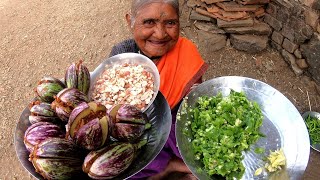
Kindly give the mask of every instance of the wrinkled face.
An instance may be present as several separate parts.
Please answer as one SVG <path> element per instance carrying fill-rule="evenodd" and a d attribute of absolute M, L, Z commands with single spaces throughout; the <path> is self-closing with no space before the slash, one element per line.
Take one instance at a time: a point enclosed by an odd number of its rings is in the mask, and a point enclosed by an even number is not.
<path fill-rule="evenodd" d="M 176 43 L 179 37 L 179 18 L 177 13 L 174 8 L 170 5 L 165 3 L 151 3 L 141 8 L 136 15 L 134 24 L 131 26 L 130 18 L 127 14 L 127 20 L 133 34 L 135 40 L 137 44 L 140 49 L 146 56 L 151 57 L 161 56 L 168 52 Z"/>

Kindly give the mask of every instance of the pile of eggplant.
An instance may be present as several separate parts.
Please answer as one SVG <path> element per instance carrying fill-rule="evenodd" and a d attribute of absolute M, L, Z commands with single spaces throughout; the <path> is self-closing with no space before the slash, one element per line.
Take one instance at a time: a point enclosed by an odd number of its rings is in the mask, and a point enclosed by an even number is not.
<path fill-rule="evenodd" d="M 31 124 L 24 133 L 24 143 L 28 151 L 30 152 L 29 159 L 32 163 L 37 173 L 41 174 L 44 179 L 71 179 L 84 177 L 83 174 L 93 179 L 111 179 L 117 176 L 127 169 L 133 162 L 139 149 L 147 143 L 145 136 L 142 136 L 147 129 L 151 128 L 147 115 L 136 107 L 128 104 L 116 104 L 109 110 L 102 104 L 92 101 L 88 98 L 88 94 L 90 86 L 90 74 L 87 67 L 80 61 L 69 66 L 66 71 L 64 81 L 58 79 L 53 77 L 44 77 L 40 80 L 35 89 L 36 98 L 30 104 L 30 113 L 29 120 Z"/>

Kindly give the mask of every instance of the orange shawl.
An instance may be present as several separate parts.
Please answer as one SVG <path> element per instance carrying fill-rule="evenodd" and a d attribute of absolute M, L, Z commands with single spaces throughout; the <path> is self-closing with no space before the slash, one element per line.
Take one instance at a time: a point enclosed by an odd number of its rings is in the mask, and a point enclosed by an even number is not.
<path fill-rule="evenodd" d="M 199 80 L 205 72 L 208 66 L 201 57 L 197 49 L 193 43 L 189 40 L 180 36 L 176 45 L 168 53 L 163 56 L 157 64 L 157 67 L 160 74 L 160 91 L 164 96 L 168 102 L 172 110 L 186 94 L 193 84 Z"/>

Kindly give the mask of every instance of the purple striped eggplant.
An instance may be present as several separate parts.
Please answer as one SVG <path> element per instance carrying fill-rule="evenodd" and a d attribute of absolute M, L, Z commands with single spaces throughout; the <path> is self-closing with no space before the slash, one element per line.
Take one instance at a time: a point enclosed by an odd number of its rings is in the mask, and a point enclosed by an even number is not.
<path fill-rule="evenodd" d="M 74 108 L 69 117 L 69 120 L 67 126 L 67 132 L 71 138 L 78 145 L 88 150 L 93 150 L 102 147 L 106 142 L 109 138 L 109 118 L 106 113 L 106 107 L 100 103 L 92 102 L 87 103 L 83 102 Z"/>
<path fill-rule="evenodd" d="M 83 92 L 83 93 L 87 95 L 90 87 L 90 74 L 88 68 L 82 64 L 82 60 L 81 59 L 78 63 L 74 63 L 67 68 L 65 75 L 65 83 L 68 88 L 76 88 Z"/>
<path fill-rule="evenodd" d="M 57 116 L 55 111 L 51 108 L 51 104 L 44 102 L 36 101 L 34 101 L 30 103 L 30 111 L 29 120 L 31 124 L 33 124 L 39 122 L 46 122 L 59 123 L 60 121 L 60 120 Z"/>
<path fill-rule="evenodd" d="M 49 138 L 36 145 L 29 157 L 29 161 L 31 161 L 37 173 L 41 174 L 44 179 L 71 179 L 75 178 L 79 179 L 85 175 L 82 170 L 82 164 L 85 156 L 85 152 L 78 148 L 72 141 L 60 138 Z"/>
<path fill-rule="evenodd" d="M 60 91 L 66 87 L 63 82 L 56 78 L 47 76 L 45 77 L 43 77 L 38 83 L 37 87 L 35 88 L 35 92 L 37 96 L 38 97 L 42 100 L 41 101 L 50 103 L 54 100 L 54 96 L 58 94 Z"/>
<path fill-rule="evenodd" d="M 91 151 L 85 158 L 82 168 L 84 172 L 88 174 L 92 179 L 111 179 L 117 176 L 127 169 L 131 165 L 133 161 L 136 156 L 137 150 L 146 144 L 148 140 L 143 140 L 136 144 L 132 144 L 128 142 L 116 142 L 96 151 Z"/>
<path fill-rule="evenodd" d="M 139 138 L 140 138 L 143 133 L 148 129 L 152 126 L 151 125 L 146 114 L 136 107 L 132 105 L 126 104 L 120 104 L 115 106 L 109 111 L 111 136 L 120 141 L 126 141 L 133 142 Z"/>
<path fill-rule="evenodd" d="M 55 111 L 57 115 L 63 122 L 67 123 L 69 119 L 70 114 L 74 108 L 83 102 L 88 102 L 88 97 L 84 93 L 79 90 L 75 88 L 66 88 L 62 90 L 55 96 L 55 100 L 51 103 L 51 106 Z"/>
<path fill-rule="evenodd" d="M 34 147 L 35 146 L 42 141 L 46 139 L 51 137 L 55 137 L 64 138 L 65 136 L 65 134 L 64 129 L 59 126 L 52 123 L 46 122 L 37 122 L 28 127 L 24 135 L 24 143 L 28 151 L 31 152 L 33 151 Z"/>

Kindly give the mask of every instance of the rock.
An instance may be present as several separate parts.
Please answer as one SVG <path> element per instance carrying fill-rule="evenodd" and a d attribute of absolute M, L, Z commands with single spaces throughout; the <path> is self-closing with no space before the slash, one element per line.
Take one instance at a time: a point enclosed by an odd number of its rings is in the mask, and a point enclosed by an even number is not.
<path fill-rule="evenodd" d="M 283 7 L 280 6 L 278 11 L 277 12 L 277 13 L 275 17 L 276 19 L 283 23 L 287 22 L 289 18 L 292 14 L 292 12 L 289 12 L 293 10 L 291 8 L 287 8 Z"/>
<path fill-rule="evenodd" d="M 313 7 L 317 5 L 315 4 L 319 4 L 319 1 L 317 0 L 300 0 L 301 3 L 309 7 Z"/>
<path fill-rule="evenodd" d="M 296 60 L 295 56 L 290 53 L 284 49 L 282 49 L 281 54 L 285 61 L 289 63 L 290 65 L 295 64 L 296 64 Z"/>
<path fill-rule="evenodd" d="M 299 45 L 304 44 L 309 38 L 301 33 L 301 31 L 297 32 L 295 30 L 294 35 L 295 39 L 294 37 L 294 43 L 298 44 Z"/>
<path fill-rule="evenodd" d="M 201 0 L 201 1 L 206 3 L 207 4 L 211 4 L 219 2 L 222 2 L 226 0 Z"/>
<path fill-rule="evenodd" d="M 299 59 L 303 58 L 302 57 L 302 54 L 300 50 L 301 49 L 297 49 L 294 51 L 294 55 Z"/>
<path fill-rule="evenodd" d="M 291 64 L 291 67 L 293 71 L 297 76 L 298 74 L 298 76 L 303 74 L 303 70 L 299 68 L 297 64 Z"/>
<path fill-rule="evenodd" d="M 268 36 L 247 35 L 241 35 L 231 34 L 230 37 L 230 41 L 233 47 L 236 49 L 250 53 L 257 53 L 262 51 L 266 49 L 268 44 Z"/>
<path fill-rule="evenodd" d="M 282 9 L 283 8 L 287 8 L 288 9 L 294 7 L 294 6 L 290 1 L 286 0 L 274 0 L 272 1 L 280 5 Z"/>
<path fill-rule="evenodd" d="M 228 20 L 231 21 L 239 19 L 246 19 L 250 17 L 250 14 L 248 12 L 244 11 L 227 11 L 221 10 L 221 14 L 223 18 Z"/>
<path fill-rule="evenodd" d="M 249 19 L 240 20 L 228 21 L 220 20 L 222 19 L 217 19 L 217 24 L 219 28 L 237 27 L 242 27 L 253 26 L 254 22 L 252 18 L 247 18 Z"/>
<path fill-rule="evenodd" d="M 223 9 L 225 11 L 229 11 L 233 12 L 238 11 L 242 12 L 249 11 L 255 11 L 260 7 L 262 6 L 260 5 L 242 5 L 237 3 L 233 1 L 228 1 L 230 2 L 222 2 L 216 3 L 216 5 Z"/>
<path fill-rule="evenodd" d="M 275 18 L 268 14 L 267 13 L 264 17 L 264 21 L 267 23 L 277 31 L 280 31 L 283 25 L 282 26 L 282 22 L 281 22 Z"/>
<path fill-rule="evenodd" d="M 201 2 L 200 0 L 188 0 L 187 2 L 187 6 L 191 8 L 198 6 L 200 6 Z"/>
<path fill-rule="evenodd" d="M 236 0 L 236 2 L 237 2 L 244 5 L 251 4 L 266 4 L 270 2 L 270 0 Z"/>
<path fill-rule="evenodd" d="M 261 7 L 254 12 L 254 17 L 260 18 L 264 16 L 266 13 L 265 8 L 263 7 Z"/>
<path fill-rule="evenodd" d="M 286 38 L 285 38 L 283 42 L 282 47 L 288 51 L 288 52 L 293 53 L 294 53 L 294 52 L 299 46 L 296 44 L 292 42 Z"/>
<path fill-rule="evenodd" d="M 199 48 L 200 52 L 201 50 L 209 52 L 216 51 L 221 49 L 225 47 L 226 45 L 226 41 L 227 39 L 225 35 L 221 34 L 217 34 L 204 31 L 200 30 L 199 30 L 198 34 L 199 42 Z"/>
<path fill-rule="evenodd" d="M 308 68 L 309 67 L 305 60 L 306 59 L 297 59 L 296 61 L 296 65 L 297 64 L 299 68 L 304 69 Z"/>
<path fill-rule="evenodd" d="M 282 29 L 281 32 L 282 35 L 291 41 L 294 41 L 294 35 L 295 33 L 293 28 L 292 28 L 287 24 L 285 24 Z"/>
<path fill-rule="evenodd" d="M 313 77 L 316 81 L 320 82 L 320 42 L 320 37 L 318 36 L 313 36 L 313 38 L 307 43 L 300 46 L 300 50 L 302 51 L 303 58 L 304 57 L 309 65 L 309 66 L 308 70 Z"/>
<path fill-rule="evenodd" d="M 305 20 L 306 24 L 313 28 L 315 31 L 319 22 L 319 12 L 318 12 L 314 10 L 311 9 L 304 11 Z"/>
<path fill-rule="evenodd" d="M 192 12 L 191 10 L 190 19 L 190 20 L 194 20 L 205 21 L 212 21 L 212 18 L 209 17 L 204 15 L 200 14 L 193 10 Z"/>
<path fill-rule="evenodd" d="M 312 6 L 312 8 L 316 10 L 320 10 L 320 1 L 315 1 Z"/>
<path fill-rule="evenodd" d="M 303 19 L 296 17 L 291 17 L 288 22 L 288 25 L 292 28 L 293 28 L 295 32 L 294 33 L 294 43 L 298 44 L 302 44 L 303 43 L 307 40 L 311 38 L 313 34 L 313 30 L 311 26 L 307 25 Z"/>
<path fill-rule="evenodd" d="M 275 49 L 280 52 L 282 51 L 282 46 L 275 42 L 276 41 L 271 40 L 270 43 L 271 47 Z"/>
<path fill-rule="evenodd" d="M 219 34 L 225 34 L 225 31 L 223 29 L 219 28 L 218 28 L 216 24 L 210 23 L 201 22 L 197 21 L 198 22 L 194 23 L 195 27 L 201 30 L 214 33 Z"/>
<path fill-rule="evenodd" d="M 236 27 L 224 28 L 224 29 L 227 33 L 240 34 L 246 34 L 263 35 L 269 35 L 272 31 L 271 27 L 267 24 L 262 22 L 256 22 L 258 23 L 254 23 L 253 26 L 240 27 Z"/>
<path fill-rule="evenodd" d="M 275 42 L 280 45 L 282 45 L 284 37 L 283 38 L 282 34 L 278 33 L 280 32 L 274 31 L 273 32 L 271 36 L 271 39 Z"/>
<path fill-rule="evenodd" d="M 267 13 L 274 17 L 275 17 L 277 12 L 279 8 L 279 6 L 273 2 L 270 2 L 267 6 L 266 11 Z"/>

